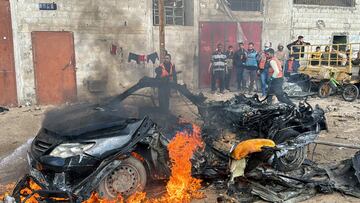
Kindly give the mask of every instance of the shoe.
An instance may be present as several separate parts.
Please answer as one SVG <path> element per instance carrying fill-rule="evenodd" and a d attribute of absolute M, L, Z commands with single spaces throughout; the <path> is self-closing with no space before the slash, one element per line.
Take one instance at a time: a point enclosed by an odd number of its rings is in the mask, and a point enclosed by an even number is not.
<path fill-rule="evenodd" d="M 220 94 L 225 94 L 225 93 L 224 89 L 223 91 L 220 91 Z"/>
<path fill-rule="evenodd" d="M 216 91 L 211 91 L 211 94 L 215 94 Z"/>

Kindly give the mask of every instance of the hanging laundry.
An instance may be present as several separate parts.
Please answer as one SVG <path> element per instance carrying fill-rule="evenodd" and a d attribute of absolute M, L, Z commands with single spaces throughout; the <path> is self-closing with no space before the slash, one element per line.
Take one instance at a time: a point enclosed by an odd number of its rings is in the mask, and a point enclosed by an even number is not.
<path fill-rule="evenodd" d="M 131 53 L 129 53 L 128 62 L 131 62 L 132 60 L 136 61 L 137 64 L 140 64 L 139 57 L 139 55 L 129 52 Z"/>
<path fill-rule="evenodd" d="M 159 61 L 159 58 L 157 52 L 153 52 L 155 53 L 152 53 L 148 55 L 147 56 L 147 60 L 148 64 L 150 60 L 154 65 L 155 63 L 157 58 Z"/>
<path fill-rule="evenodd" d="M 139 55 L 138 58 L 139 62 L 141 62 L 145 63 L 146 61 L 146 56 L 144 55 Z"/>

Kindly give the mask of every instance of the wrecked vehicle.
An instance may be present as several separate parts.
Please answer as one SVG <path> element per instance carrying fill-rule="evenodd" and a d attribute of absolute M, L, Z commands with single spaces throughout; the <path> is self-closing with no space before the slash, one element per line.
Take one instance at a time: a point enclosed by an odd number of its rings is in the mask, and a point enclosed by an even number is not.
<path fill-rule="evenodd" d="M 217 178 L 228 168 L 229 154 L 233 149 L 236 144 L 246 140 L 261 138 L 273 140 L 277 144 L 275 153 L 266 155 L 265 153 L 259 154 L 255 153 L 253 158 L 249 157 L 249 165 L 246 169 L 249 171 L 256 167 L 260 162 L 269 162 L 276 169 L 282 171 L 290 171 L 296 169 L 302 164 L 306 157 L 306 152 L 305 147 L 316 139 L 321 130 L 327 130 L 326 121 L 323 110 L 317 106 L 314 109 L 306 100 L 300 103 L 298 107 L 292 107 L 281 103 L 270 105 L 258 99 L 257 95 L 249 98 L 242 95 L 238 95 L 227 101 L 222 101 L 208 102 L 198 109 L 205 122 L 202 129 L 202 137 L 208 148 L 207 152 L 200 155 L 204 161 L 197 166 L 197 172 L 210 178 Z M 229 144 L 224 147 L 224 142 Z"/>
<path fill-rule="evenodd" d="M 50 112 L 45 119 L 43 125 L 31 146 L 28 156 L 28 160 L 30 167 L 30 173 L 20 180 L 14 190 L 13 195 L 18 203 L 36 193 L 43 199 L 64 198 L 68 201 L 80 202 L 89 198 L 92 192 L 96 191 L 102 196 L 110 199 L 121 195 L 126 197 L 144 188 L 149 180 L 167 179 L 170 174 L 167 149 L 167 145 L 177 131 L 184 129 L 191 129 L 192 124 L 178 122 L 177 118 L 167 112 L 162 112 L 159 107 L 149 108 L 140 108 L 145 111 L 140 113 L 135 118 L 129 117 L 120 103 L 138 90 L 147 87 L 157 88 L 164 85 L 164 81 L 144 77 L 140 82 L 123 93 L 100 104 L 89 104 L 71 107 L 57 111 Z M 275 167 L 285 171 L 290 170 L 301 165 L 305 157 L 304 147 L 313 141 L 321 130 L 326 128 L 324 113 L 319 107 L 312 108 L 306 101 L 297 108 L 291 107 L 284 104 L 269 105 L 259 100 L 256 96 L 249 98 L 239 95 L 228 101 L 222 102 L 206 102 L 206 98 L 202 94 L 194 95 L 183 85 L 172 83 L 165 83 L 174 89 L 178 91 L 196 106 L 203 122 L 202 129 L 202 136 L 206 144 L 205 153 L 194 155 L 194 175 L 207 176 L 216 175 L 219 171 L 226 172 L 222 167 L 229 158 L 229 150 L 219 150 L 214 143 L 223 132 L 230 132 L 236 135 L 235 143 L 254 137 L 274 139 L 278 145 L 275 154 L 266 158 L 273 162 Z M 30 194 L 23 194 L 22 189 L 28 187 L 31 180 L 42 188 Z M 215 156 L 222 164 L 215 166 L 209 163 Z"/>

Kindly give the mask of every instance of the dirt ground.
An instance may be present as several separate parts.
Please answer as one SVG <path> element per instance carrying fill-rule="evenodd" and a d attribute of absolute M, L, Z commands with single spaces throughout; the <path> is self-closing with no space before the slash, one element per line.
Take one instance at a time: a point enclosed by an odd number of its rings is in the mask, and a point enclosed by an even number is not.
<path fill-rule="evenodd" d="M 335 142 L 360 146 L 360 138 L 358 133 L 360 129 L 359 121 L 360 119 L 360 102 L 356 101 L 351 103 L 343 101 L 342 98 L 332 97 L 327 99 L 311 98 L 308 101 L 313 105 L 317 104 L 327 111 L 326 115 L 329 129 L 329 131 L 321 133 L 319 140 Z M 7 156 L 31 138 L 35 136 L 40 127 L 45 111 L 54 107 L 48 106 L 42 106 L 40 107 L 33 107 L 13 108 L 8 112 L 0 113 L 0 163 Z M 338 147 L 323 146 L 318 145 L 314 155 L 314 161 L 321 163 L 330 163 L 335 162 L 352 157 L 357 150 Z M 330 195 L 319 195 L 305 202 L 360 202 L 360 200 L 355 198 L 338 194 L 332 194 Z M 196 119 L 196 109 L 187 102 L 177 102 L 172 107 L 185 118 L 193 120 Z M 211 94 L 205 93 L 205 96 L 213 100 L 225 100 L 232 97 L 234 93 L 218 94 Z M 207 198 L 193 202 L 216 202 L 217 191 L 207 190 L 206 192 Z M 308 158 L 311 158 L 312 153 L 308 153 Z M 0 180 L 5 177 L 0 177 Z M 312 149 L 313 145 L 309 147 Z"/>

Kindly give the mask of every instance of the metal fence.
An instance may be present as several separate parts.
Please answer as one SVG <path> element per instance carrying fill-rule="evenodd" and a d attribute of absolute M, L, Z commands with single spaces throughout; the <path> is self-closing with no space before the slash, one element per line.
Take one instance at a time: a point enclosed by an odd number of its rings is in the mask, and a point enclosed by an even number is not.
<path fill-rule="evenodd" d="M 313 5 L 330 6 L 348 7 L 355 7 L 355 0 L 294 0 L 294 4 L 298 4 Z"/>

